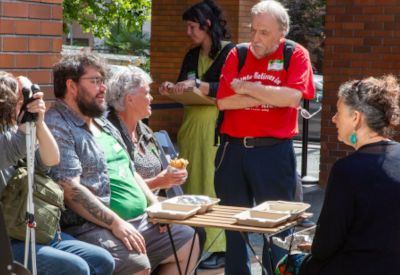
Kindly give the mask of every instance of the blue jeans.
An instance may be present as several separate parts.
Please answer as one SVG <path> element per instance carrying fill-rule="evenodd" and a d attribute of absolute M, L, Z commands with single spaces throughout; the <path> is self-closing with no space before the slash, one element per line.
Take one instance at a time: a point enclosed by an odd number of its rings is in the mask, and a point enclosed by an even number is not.
<path fill-rule="evenodd" d="M 249 207 L 253 207 L 254 203 L 259 204 L 267 200 L 282 200 L 293 201 L 296 187 L 296 161 L 292 140 L 283 143 L 270 146 L 251 148 L 246 148 L 242 145 L 236 144 L 225 143 L 220 146 L 217 152 L 215 163 L 216 168 L 214 181 L 217 197 L 221 199 L 220 204 L 225 205 Z M 227 248 L 226 257 L 225 274 L 230 275 L 236 274 L 241 275 L 250 275 L 251 273 L 248 249 L 240 233 L 235 231 L 226 231 Z M 285 250 L 273 245 L 272 246 L 272 258 L 274 265 L 285 255 Z M 269 270 L 270 266 L 269 255 L 264 241 L 263 258 L 264 266 Z M 289 232 L 285 232 L 280 235 L 285 236 Z"/>
<path fill-rule="evenodd" d="M 61 233 L 62 242 L 58 242 L 56 236 L 49 245 L 36 244 L 36 257 L 37 275 L 52 275 L 56 274 L 61 275 L 101 275 L 112 274 L 114 267 L 114 260 L 110 253 L 103 248 L 80 241 L 65 233 Z M 11 239 L 11 244 L 13 255 L 15 260 L 23 264 L 24 260 L 24 256 L 25 242 Z M 29 258 L 29 265 L 27 266 L 31 267 L 31 261 Z M 29 257 L 31 257 L 30 248 L 29 250 Z"/>

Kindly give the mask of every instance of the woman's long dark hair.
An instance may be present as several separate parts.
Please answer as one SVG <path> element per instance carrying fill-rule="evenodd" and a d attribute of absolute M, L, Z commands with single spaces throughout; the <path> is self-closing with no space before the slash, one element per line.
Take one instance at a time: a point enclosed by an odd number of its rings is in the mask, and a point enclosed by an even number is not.
<path fill-rule="evenodd" d="M 215 58 L 217 54 L 221 49 L 221 40 L 230 38 L 230 34 L 227 28 L 227 22 L 225 17 L 222 12 L 222 9 L 212 0 L 203 0 L 205 1 L 196 4 L 190 7 L 184 12 L 182 17 L 184 21 L 191 21 L 196 22 L 200 24 L 200 29 L 205 30 L 211 38 L 212 42 L 211 50 L 208 57 Z M 208 26 L 206 21 L 207 19 L 211 21 L 211 26 Z"/>

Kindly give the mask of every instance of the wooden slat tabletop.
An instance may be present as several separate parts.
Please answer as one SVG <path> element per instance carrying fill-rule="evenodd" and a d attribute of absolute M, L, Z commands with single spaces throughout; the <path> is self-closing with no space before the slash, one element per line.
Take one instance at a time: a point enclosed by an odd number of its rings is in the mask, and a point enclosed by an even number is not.
<path fill-rule="evenodd" d="M 227 230 L 249 232 L 254 232 L 266 234 L 274 234 L 279 232 L 287 228 L 292 227 L 298 222 L 296 221 L 287 222 L 272 228 L 241 225 L 235 223 L 236 221 L 233 216 L 243 211 L 251 209 L 250 208 L 229 206 L 215 205 L 212 210 L 205 213 L 195 215 L 186 219 L 182 220 L 169 219 L 153 218 L 149 218 L 149 221 L 158 223 L 167 224 L 179 224 L 191 226 L 196 227 L 207 227 L 218 228 Z M 300 218 L 308 218 L 312 217 L 313 213 L 304 213 Z"/>

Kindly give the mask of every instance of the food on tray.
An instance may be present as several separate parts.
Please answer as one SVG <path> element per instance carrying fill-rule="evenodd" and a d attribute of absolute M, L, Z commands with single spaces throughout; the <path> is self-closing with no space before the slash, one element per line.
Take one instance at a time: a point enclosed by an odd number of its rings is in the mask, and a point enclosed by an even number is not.
<path fill-rule="evenodd" d="M 170 164 L 171 166 L 176 168 L 179 169 L 185 169 L 189 162 L 187 162 L 189 161 L 182 158 L 175 158 L 174 160 L 170 160 Z"/>
<path fill-rule="evenodd" d="M 181 196 L 176 199 L 177 204 L 178 203 L 185 204 L 192 204 L 197 205 L 197 204 L 201 205 L 203 204 L 207 204 L 211 202 L 212 202 L 208 197 L 202 196 L 204 197 L 194 196 Z"/>
<path fill-rule="evenodd" d="M 261 211 L 267 211 L 271 210 L 270 205 L 266 202 L 262 204 L 263 207 L 257 210 Z"/>
<path fill-rule="evenodd" d="M 220 201 L 218 198 L 212 198 L 207 196 L 201 195 L 180 195 L 182 196 L 177 196 L 167 200 L 169 202 L 177 204 L 182 206 L 183 205 L 191 205 L 200 206 L 198 213 L 203 213 L 212 209 L 212 207 Z"/>

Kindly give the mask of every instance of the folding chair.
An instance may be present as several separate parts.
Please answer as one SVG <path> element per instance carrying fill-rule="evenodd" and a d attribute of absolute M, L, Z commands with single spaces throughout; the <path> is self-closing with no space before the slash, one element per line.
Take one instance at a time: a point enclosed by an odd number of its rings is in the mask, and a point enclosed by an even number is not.
<path fill-rule="evenodd" d="M 0 257 L 0 274 L 9 275 L 31 275 L 30 271 L 26 269 L 23 265 L 13 260 L 12 252 L 10 242 L 6 228 L 6 226 L 3 214 L 2 206 L 0 202 L 0 245 L 2 253 L 2 257 Z"/>
<path fill-rule="evenodd" d="M 158 142 L 164 151 L 164 153 L 170 157 L 171 159 L 178 158 L 178 154 L 176 153 L 175 148 L 168 134 L 165 130 L 161 130 L 158 132 L 154 132 L 154 134 L 156 137 Z"/>
<path fill-rule="evenodd" d="M 161 156 L 160 155 L 161 158 L 163 169 L 166 169 L 169 164 L 169 160 L 171 159 L 178 158 L 178 154 L 176 152 L 173 144 L 168 134 L 165 130 L 162 130 L 158 132 L 154 132 L 154 134 L 160 146 Z M 173 186 L 165 191 L 168 198 L 184 194 L 183 190 L 182 190 L 181 186 Z"/>

